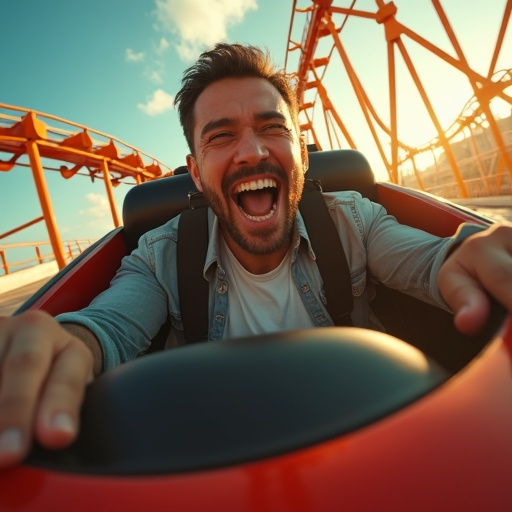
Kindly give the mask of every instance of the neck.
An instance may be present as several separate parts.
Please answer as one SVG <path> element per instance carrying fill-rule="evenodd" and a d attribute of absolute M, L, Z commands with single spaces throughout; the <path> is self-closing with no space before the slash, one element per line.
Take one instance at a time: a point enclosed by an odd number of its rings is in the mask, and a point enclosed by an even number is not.
<path fill-rule="evenodd" d="M 225 238 L 226 244 L 239 263 L 249 272 L 256 275 L 266 274 L 278 267 L 283 260 L 291 245 L 291 237 L 288 243 L 283 245 L 283 247 L 269 254 L 260 255 L 245 250 L 229 238 Z"/>

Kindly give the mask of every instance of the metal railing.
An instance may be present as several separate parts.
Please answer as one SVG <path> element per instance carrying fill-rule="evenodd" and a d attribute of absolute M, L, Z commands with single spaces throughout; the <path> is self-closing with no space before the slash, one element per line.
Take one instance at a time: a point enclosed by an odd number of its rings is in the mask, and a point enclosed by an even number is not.
<path fill-rule="evenodd" d="M 51 243 L 48 241 L 38 241 L 34 242 L 17 243 L 0 245 L 0 267 L 4 274 L 0 274 L 0 278 L 5 275 L 37 265 L 53 261 L 55 260 L 55 255 L 51 252 L 45 252 L 46 247 L 51 250 Z M 95 241 L 90 239 L 71 240 L 63 241 L 66 257 L 70 260 L 74 258 L 81 253 Z"/>

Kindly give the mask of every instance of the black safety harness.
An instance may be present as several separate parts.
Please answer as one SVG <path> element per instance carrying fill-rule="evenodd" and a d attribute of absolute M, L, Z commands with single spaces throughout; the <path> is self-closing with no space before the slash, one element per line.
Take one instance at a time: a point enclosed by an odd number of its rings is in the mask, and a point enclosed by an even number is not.
<path fill-rule="evenodd" d="M 326 205 L 319 181 L 306 180 L 303 194 L 299 206 L 316 257 L 316 261 L 324 284 L 327 302 L 326 307 L 335 325 L 340 326 L 352 326 L 351 315 L 353 304 L 350 274 L 346 258 L 339 235 Z M 178 287 L 182 320 L 186 343 L 193 343 L 208 340 L 209 284 L 204 277 L 203 272 L 209 240 L 208 227 L 208 208 L 203 205 L 195 208 L 191 201 L 191 208 L 182 212 L 179 222 L 177 252 Z"/>

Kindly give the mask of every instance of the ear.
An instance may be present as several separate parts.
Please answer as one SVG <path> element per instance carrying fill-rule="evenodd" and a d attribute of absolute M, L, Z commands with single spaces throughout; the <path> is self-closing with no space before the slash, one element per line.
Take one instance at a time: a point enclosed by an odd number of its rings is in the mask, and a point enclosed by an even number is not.
<path fill-rule="evenodd" d="M 201 193 L 203 190 L 199 170 L 196 162 L 194 157 L 190 154 L 186 156 L 186 161 L 189 172 L 197 188 Z"/>

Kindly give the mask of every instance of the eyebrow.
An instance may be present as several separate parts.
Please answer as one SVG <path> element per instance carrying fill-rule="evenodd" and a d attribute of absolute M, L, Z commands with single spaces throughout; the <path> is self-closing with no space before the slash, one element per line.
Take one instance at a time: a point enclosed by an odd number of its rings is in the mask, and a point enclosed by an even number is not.
<path fill-rule="evenodd" d="M 201 137 L 204 137 L 208 133 L 218 128 L 230 126 L 237 124 L 237 120 L 233 118 L 225 117 L 210 121 L 204 125 L 201 131 Z M 265 111 L 258 113 L 254 116 L 256 120 L 262 121 L 267 120 L 277 119 L 284 122 L 286 121 L 286 117 L 279 112 L 275 111 Z"/>

